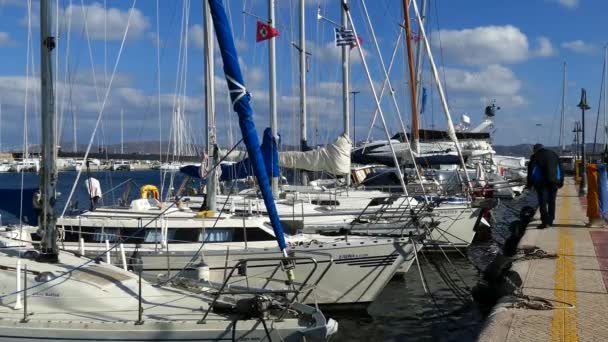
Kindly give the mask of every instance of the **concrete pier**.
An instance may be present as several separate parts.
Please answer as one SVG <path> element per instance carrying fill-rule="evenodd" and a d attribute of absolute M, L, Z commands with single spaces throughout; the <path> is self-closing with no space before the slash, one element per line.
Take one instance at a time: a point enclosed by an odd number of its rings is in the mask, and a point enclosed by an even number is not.
<path fill-rule="evenodd" d="M 523 281 L 521 294 L 502 298 L 492 311 L 479 337 L 481 341 L 608 341 L 608 229 L 586 227 L 585 207 L 578 195 L 574 180 L 570 178 L 558 194 L 555 227 L 540 230 L 536 229 L 537 221 L 531 222 L 518 247 L 535 246 L 548 253 L 550 257 L 538 258 L 514 258 L 512 270 L 517 272 Z"/>

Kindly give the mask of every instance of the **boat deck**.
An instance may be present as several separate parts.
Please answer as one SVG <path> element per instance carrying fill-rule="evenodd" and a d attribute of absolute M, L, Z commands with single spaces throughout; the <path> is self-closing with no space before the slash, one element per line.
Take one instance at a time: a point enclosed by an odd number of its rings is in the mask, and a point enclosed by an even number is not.
<path fill-rule="evenodd" d="M 531 222 L 518 247 L 536 246 L 548 253 L 557 255 L 557 258 L 526 259 L 513 261 L 512 269 L 518 273 L 523 281 L 523 295 L 545 298 L 552 308 L 541 308 L 514 297 L 503 298 L 493 310 L 479 337 L 479 341 L 608 341 L 608 230 L 601 228 L 589 228 L 584 225 L 587 221 L 585 205 L 578 195 L 577 187 L 572 179 L 567 179 L 565 186 L 558 192 L 555 227 L 542 230 L 536 229 L 538 220 Z"/>
<path fill-rule="evenodd" d="M 144 281 L 141 292 L 143 313 L 142 318 L 143 324 L 136 324 L 139 319 L 139 289 L 137 276 L 115 267 L 109 267 L 103 264 L 97 265 L 93 263 L 72 272 L 70 276 L 60 278 L 48 284 L 36 287 L 39 283 L 34 277 L 41 272 L 49 272 L 59 275 L 77 265 L 84 263 L 87 259 L 74 256 L 67 253 L 62 253 L 60 264 L 42 264 L 21 258 L 22 272 L 28 265 L 27 322 L 22 321 L 26 307 L 23 292 L 20 307 L 15 308 L 16 297 L 14 288 L 1 288 L 0 294 L 7 297 L 2 297 L 0 305 L 0 327 L 11 326 L 26 329 L 50 329 L 68 326 L 73 329 L 112 330 L 142 330 L 157 329 L 202 331 L 208 329 L 220 329 L 234 320 L 236 316 L 219 314 L 210 311 L 205 324 L 198 324 L 213 299 L 213 293 L 198 294 L 170 287 L 158 288 L 150 285 Z M 15 249 L 4 249 L 0 261 L 5 271 L 0 273 L 0 280 L 4 284 L 16 282 L 16 273 L 15 269 L 18 257 Z M 240 322 L 243 329 L 254 329 L 260 322 L 256 320 L 245 320 Z"/>

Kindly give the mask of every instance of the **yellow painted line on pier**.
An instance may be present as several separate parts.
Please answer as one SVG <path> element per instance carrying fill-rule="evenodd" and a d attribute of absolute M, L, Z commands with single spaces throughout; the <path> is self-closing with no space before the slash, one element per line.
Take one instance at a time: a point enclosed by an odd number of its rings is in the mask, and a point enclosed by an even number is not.
<path fill-rule="evenodd" d="M 578 341 L 577 318 L 576 309 L 564 309 L 566 303 L 576 306 L 576 286 L 575 269 L 574 242 L 567 228 L 548 228 L 551 229 L 559 229 L 559 245 L 557 253 L 559 257 L 556 261 L 556 268 L 554 277 L 555 285 L 554 296 L 557 301 L 556 306 L 560 308 L 554 310 L 551 329 L 551 341 L 564 341 L 571 342 Z M 567 218 L 571 217 L 571 198 L 565 198 L 560 204 L 557 214 L 562 217 Z"/>

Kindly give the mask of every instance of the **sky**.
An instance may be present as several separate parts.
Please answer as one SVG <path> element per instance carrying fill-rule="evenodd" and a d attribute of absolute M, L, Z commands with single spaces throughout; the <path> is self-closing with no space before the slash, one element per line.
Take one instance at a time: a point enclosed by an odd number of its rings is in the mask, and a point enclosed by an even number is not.
<path fill-rule="evenodd" d="M 425 26 L 453 120 L 457 123 L 465 112 L 474 125 L 482 120 L 484 107 L 494 101 L 501 109 L 495 119 L 494 142 L 503 145 L 539 142 L 554 146 L 558 143 L 562 90 L 563 64 L 567 62 L 565 141 L 571 143 L 574 121 L 581 118 L 578 104 L 582 87 L 586 89 L 591 110 L 586 113 L 587 142 L 593 141 L 599 102 L 607 27 L 608 2 L 601 0 L 517 0 L 508 2 L 429 0 Z M 59 0 L 53 1 L 58 47 L 53 52 L 58 124 L 61 145 L 68 150 L 73 145 L 75 127 L 77 144 L 118 144 L 122 140 L 142 144 L 172 139 L 176 130 L 182 142 L 202 143 L 205 137 L 202 0 Z M 387 68 L 397 43 L 395 60 L 389 76 L 401 120 L 387 91 L 380 104 L 390 135 L 401 131 L 400 120 L 407 126 L 411 119 L 407 68 L 403 37 L 398 39 L 403 21 L 402 0 L 351 0 L 351 12 L 355 28 L 362 41 L 361 48 L 351 49 L 351 90 L 361 91 L 349 109 L 351 139 L 385 139 L 385 130 L 378 119 L 372 127 L 372 119 L 376 106 L 372 92 L 372 84 L 379 93 L 385 78 L 382 64 Z M 36 145 L 40 136 L 39 73 L 39 0 L 0 0 L 0 48 L 3 52 L 0 67 L 0 150 L 21 150 L 26 143 Z M 334 45 L 334 22 L 340 22 L 340 0 L 313 0 L 305 2 L 306 49 L 312 54 L 307 60 L 308 141 L 313 144 L 330 142 L 343 132 L 342 103 L 341 49 Z M 252 94 L 255 121 L 260 134 L 269 124 L 268 42 L 255 42 L 256 21 L 268 19 L 268 2 L 263 0 L 225 0 L 248 91 Z M 298 0 L 276 0 L 277 100 L 279 132 L 285 145 L 299 145 L 299 68 L 297 51 L 291 43 L 298 41 Z M 220 56 L 215 50 L 216 128 L 219 143 L 227 147 L 239 140 L 238 121 L 229 104 Z M 422 128 L 445 129 L 446 121 L 428 59 L 425 55 L 422 72 L 422 86 L 427 89 L 428 101 L 421 119 Z M 600 108 L 598 141 L 603 142 L 603 104 Z M 372 83 L 367 80 L 361 55 L 370 69 Z M 378 42 L 381 59 L 375 49 L 372 27 Z M 174 114 L 178 106 L 183 114 L 178 121 Z M 98 130 L 92 135 L 98 117 L 102 117 Z M 414 34 L 421 32 L 413 20 Z M 317 13 L 330 20 L 317 20 Z M 364 3 L 370 17 L 365 16 Z"/>

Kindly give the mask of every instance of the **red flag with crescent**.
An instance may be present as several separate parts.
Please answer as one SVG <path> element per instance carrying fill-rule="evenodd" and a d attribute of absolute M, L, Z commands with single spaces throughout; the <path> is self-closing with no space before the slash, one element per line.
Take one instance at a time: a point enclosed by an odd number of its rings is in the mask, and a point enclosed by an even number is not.
<path fill-rule="evenodd" d="M 279 35 L 279 31 L 270 25 L 259 21 L 257 21 L 256 38 L 256 42 L 264 41 L 265 40 L 275 37 Z"/>

